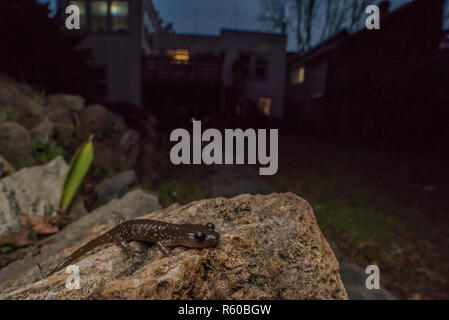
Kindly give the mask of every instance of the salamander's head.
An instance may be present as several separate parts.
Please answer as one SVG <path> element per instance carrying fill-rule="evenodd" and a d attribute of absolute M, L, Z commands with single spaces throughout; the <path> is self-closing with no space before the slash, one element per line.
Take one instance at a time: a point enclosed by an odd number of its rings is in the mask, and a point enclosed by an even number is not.
<path fill-rule="evenodd" d="M 206 248 L 211 247 L 216 245 L 219 239 L 219 234 L 214 230 L 215 226 L 211 223 L 207 223 L 206 225 L 201 225 L 197 224 L 185 225 L 185 234 L 182 239 L 180 245 L 191 248 Z"/>

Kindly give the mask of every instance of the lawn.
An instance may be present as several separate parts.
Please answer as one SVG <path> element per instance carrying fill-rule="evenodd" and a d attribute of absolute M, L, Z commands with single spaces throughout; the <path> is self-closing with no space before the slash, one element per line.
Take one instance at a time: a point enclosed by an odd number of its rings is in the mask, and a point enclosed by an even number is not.
<path fill-rule="evenodd" d="M 449 231 L 449 203 L 448 199 L 449 177 L 448 158 L 430 153 L 422 154 L 356 146 L 345 146 L 335 142 L 306 137 L 279 136 L 279 170 L 276 175 L 259 179 L 277 192 L 294 192 L 307 200 L 312 206 L 325 237 L 336 246 L 338 258 L 351 260 L 363 267 L 373 264 L 379 265 L 381 273 L 381 285 L 401 298 L 412 299 L 449 298 Z M 143 184 L 148 188 L 156 191 L 164 207 L 176 202 L 183 204 L 202 199 L 207 192 L 203 190 L 204 180 L 211 171 L 207 166 L 173 166 L 166 156 L 170 150 L 163 150 L 158 161 L 157 178 Z"/>
<path fill-rule="evenodd" d="M 278 192 L 291 191 L 305 198 L 313 207 L 319 223 L 326 237 L 334 243 L 346 258 L 350 258 L 363 267 L 374 263 L 380 266 L 381 274 L 381 283 L 401 298 L 449 298 L 449 287 L 447 281 L 449 274 L 449 243 L 448 222 L 449 204 L 447 197 L 449 178 L 446 158 L 430 154 L 422 155 L 391 150 L 371 149 L 360 146 L 343 146 L 336 142 L 325 141 L 308 137 L 287 137 L 280 137 L 279 171 L 276 176 L 269 178 L 271 184 Z"/>

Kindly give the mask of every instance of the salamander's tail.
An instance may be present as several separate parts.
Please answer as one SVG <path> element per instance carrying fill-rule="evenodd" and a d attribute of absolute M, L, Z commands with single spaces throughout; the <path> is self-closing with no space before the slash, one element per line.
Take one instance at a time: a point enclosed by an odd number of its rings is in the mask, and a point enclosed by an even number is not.
<path fill-rule="evenodd" d="M 72 254 L 68 257 L 64 259 L 49 273 L 48 273 L 46 277 L 50 276 L 50 275 L 63 269 L 70 265 L 81 257 L 88 253 L 88 252 L 101 245 L 114 242 L 112 238 L 109 234 L 110 233 L 106 233 L 101 236 L 90 241 L 86 244 L 78 249 Z"/>

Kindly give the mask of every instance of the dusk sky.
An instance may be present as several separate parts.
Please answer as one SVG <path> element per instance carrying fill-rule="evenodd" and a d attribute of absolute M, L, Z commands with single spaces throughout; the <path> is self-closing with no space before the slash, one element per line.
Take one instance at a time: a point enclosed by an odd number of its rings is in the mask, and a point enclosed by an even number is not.
<path fill-rule="evenodd" d="M 193 33 L 197 32 L 203 34 L 217 35 L 221 28 L 235 28 L 254 31 L 260 31 L 267 30 L 256 20 L 260 10 L 261 0 L 228 0 L 224 1 L 212 0 L 153 0 L 155 6 L 164 21 L 173 23 L 176 33 Z M 391 0 L 393 10 L 411 0 Z M 290 37 L 288 49 L 294 51 L 294 38 Z M 56 2 L 56 0 L 38 0 L 42 2 Z M 379 0 L 373 0 L 376 4 Z M 195 23 L 197 17 L 197 23 Z"/>
<path fill-rule="evenodd" d="M 234 28 L 253 31 L 268 31 L 257 20 L 261 7 L 261 0 L 228 0 L 224 1 L 212 0 L 153 0 L 154 5 L 165 22 L 173 22 L 176 33 L 195 33 L 195 21 L 196 11 L 198 18 L 197 29 L 198 33 L 215 35 L 218 34 L 221 28 Z M 393 10 L 399 6 L 411 0 L 391 0 Z M 288 50 L 295 50 L 295 41 L 294 37 L 289 37 L 289 41 Z M 373 4 L 380 1 L 373 0 Z"/>

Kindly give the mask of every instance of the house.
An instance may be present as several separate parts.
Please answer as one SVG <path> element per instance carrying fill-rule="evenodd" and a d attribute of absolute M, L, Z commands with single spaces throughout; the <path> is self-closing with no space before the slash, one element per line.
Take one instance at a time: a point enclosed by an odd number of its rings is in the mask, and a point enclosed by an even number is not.
<path fill-rule="evenodd" d="M 58 0 L 58 10 L 60 14 L 65 14 L 65 9 L 70 5 L 77 5 L 80 9 L 81 18 L 79 31 L 68 31 L 72 32 L 81 32 L 87 35 L 82 46 L 93 49 L 94 60 L 106 68 L 106 102 L 125 102 L 137 105 L 142 105 L 142 54 L 147 55 L 158 49 L 157 35 L 161 32 L 161 22 L 151 0 L 80 0 L 76 1 Z"/>
<path fill-rule="evenodd" d="M 411 76 L 422 65 L 437 53 L 442 37 L 442 16 L 444 0 L 415 0 L 392 12 L 388 10 L 388 1 L 382 2 L 381 21 L 381 30 L 363 29 L 353 34 L 343 31 L 304 54 L 291 56 L 287 64 L 287 75 L 285 118 L 294 123 L 306 124 L 320 132 L 341 136 L 374 136 L 387 135 L 394 131 L 400 131 L 401 125 L 415 126 L 426 110 L 418 105 L 417 91 L 411 89 L 420 78 Z"/>
<path fill-rule="evenodd" d="M 144 78 L 146 98 L 150 101 L 158 101 L 158 105 L 164 108 L 179 104 L 186 104 L 190 114 L 201 114 L 215 112 L 220 108 L 231 108 L 232 112 L 244 113 L 245 105 L 252 105 L 259 109 L 259 113 L 274 118 L 281 118 L 283 114 L 286 62 L 286 36 L 281 34 L 222 29 L 218 36 L 212 36 L 193 34 L 176 34 L 164 32 L 159 35 L 159 51 L 146 58 L 145 74 Z"/>
<path fill-rule="evenodd" d="M 87 35 L 82 46 L 93 49 L 95 61 L 106 68 L 106 102 L 124 102 L 140 105 L 147 105 L 154 109 L 170 110 L 180 104 L 187 105 L 189 116 L 214 112 L 219 108 L 234 108 L 236 112 L 245 112 L 245 106 L 256 106 L 263 114 L 276 118 L 282 118 L 284 97 L 286 58 L 286 35 L 223 29 L 218 36 L 175 34 L 168 28 L 162 28 L 160 19 L 151 0 L 58 0 L 59 13 L 64 14 L 66 7 L 71 4 L 78 5 L 81 13 L 81 32 Z"/>

